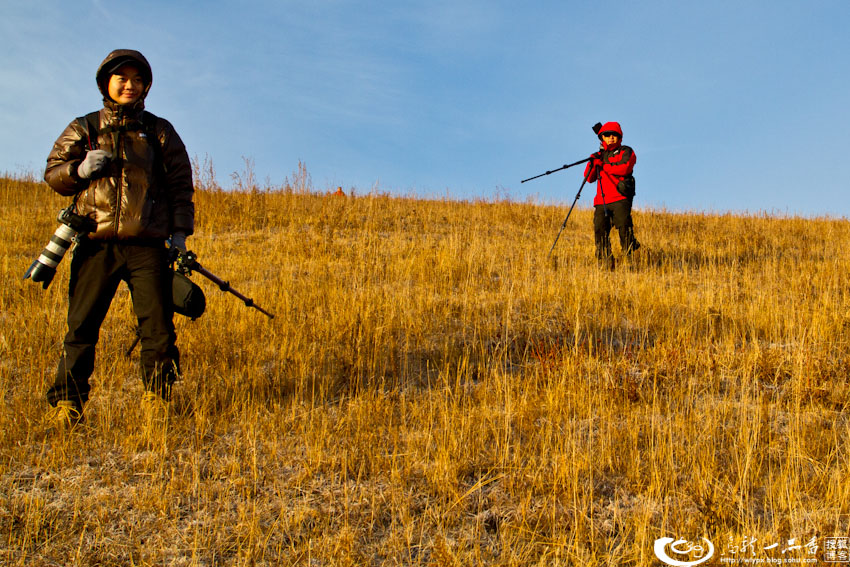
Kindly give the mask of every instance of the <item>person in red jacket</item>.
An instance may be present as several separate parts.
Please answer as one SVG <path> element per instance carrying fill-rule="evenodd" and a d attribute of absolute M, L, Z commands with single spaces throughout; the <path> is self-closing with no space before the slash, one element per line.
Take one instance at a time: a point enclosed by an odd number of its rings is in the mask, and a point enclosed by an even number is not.
<path fill-rule="evenodd" d="M 594 231 L 597 260 L 612 270 L 615 264 L 609 236 L 612 225 L 617 228 L 623 253 L 628 257 L 641 246 L 635 238 L 631 212 L 633 199 L 635 194 L 635 181 L 632 174 L 636 161 L 636 155 L 632 148 L 621 144 L 623 136 L 621 125 L 616 122 L 607 122 L 599 130 L 598 136 L 601 142 L 600 151 L 592 155 L 584 174 L 589 183 L 597 182 L 597 192 L 594 202 Z"/>

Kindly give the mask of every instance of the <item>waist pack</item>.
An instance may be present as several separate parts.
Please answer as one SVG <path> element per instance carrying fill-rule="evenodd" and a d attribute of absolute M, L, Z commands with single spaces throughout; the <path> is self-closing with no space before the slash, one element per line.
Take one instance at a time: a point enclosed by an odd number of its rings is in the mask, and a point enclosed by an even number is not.
<path fill-rule="evenodd" d="M 617 185 L 617 191 L 625 197 L 630 198 L 634 197 L 636 193 L 636 185 L 634 176 L 629 175 L 620 180 Z"/>
<path fill-rule="evenodd" d="M 187 276 L 179 272 L 173 272 L 172 288 L 174 312 L 188 317 L 194 320 L 201 316 L 205 311 L 206 303 L 205 296 L 202 289 L 188 278 Z"/>

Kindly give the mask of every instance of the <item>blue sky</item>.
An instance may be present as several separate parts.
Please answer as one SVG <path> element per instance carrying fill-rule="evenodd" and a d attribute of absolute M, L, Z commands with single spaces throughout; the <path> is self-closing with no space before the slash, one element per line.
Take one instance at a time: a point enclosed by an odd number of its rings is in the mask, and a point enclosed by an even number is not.
<path fill-rule="evenodd" d="M 624 143 L 636 149 L 637 207 L 690 211 L 850 216 L 844 142 L 850 123 L 850 7 L 846 1 L 758 1 L 538 2 L 451 0 L 378 2 L 337 0 L 302 2 L 260 0 L 226 1 L 6 1 L 0 23 L 0 77 L 0 172 L 41 171 L 53 141 L 72 119 L 101 106 L 93 75 L 102 58 L 113 48 L 142 50 L 153 66 L 154 82 L 146 107 L 173 122 L 192 156 L 211 158 L 220 183 L 227 188 L 248 157 L 261 184 L 280 185 L 304 161 L 317 189 L 336 188 L 458 198 L 509 196 L 516 200 L 570 204 L 582 180 L 579 167 L 523 184 L 520 180 L 589 156 L 599 146 L 590 128 L 597 121 L 619 120 L 624 130 Z M 593 190 L 585 190 L 580 205 L 590 206 Z"/>

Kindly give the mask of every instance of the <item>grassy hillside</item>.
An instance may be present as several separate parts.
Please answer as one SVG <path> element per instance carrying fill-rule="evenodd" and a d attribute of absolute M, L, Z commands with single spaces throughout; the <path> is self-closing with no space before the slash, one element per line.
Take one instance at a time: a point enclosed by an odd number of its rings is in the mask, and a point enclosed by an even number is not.
<path fill-rule="evenodd" d="M 847 534 L 850 529 L 850 423 L 848 417 L 850 225 L 845 221 L 636 211 L 639 258 L 612 273 L 599 270 L 593 257 L 590 209 L 575 211 L 550 262 L 546 256 L 566 209 L 511 202 L 457 202 L 372 195 L 339 198 L 313 192 L 302 180 L 294 187 L 258 191 L 237 178 L 242 191 L 222 192 L 209 182 L 197 192 L 198 231 L 188 242 L 204 266 L 277 315 L 272 321 L 194 275 L 207 294 L 208 312 L 199 320 L 176 319 L 185 375 L 176 386 L 166 435 L 143 428 L 137 353 L 124 357 L 135 329 L 127 290 L 123 286 L 102 329 L 86 427 L 69 435 L 49 435 L 41 421 L 65 326 L 68 259 L 48 290 L 20 278 L 52 233 L 64 201 L 31 179 L 0 179 L 0 267 L 4 284 L 0 290 L 0 565 L 642 565 L 653 564 L 655 538 L 710 539 L 726 555 L 744 539 L 757 538 L 757 557 L 783 557 L 762 547 Z"/>

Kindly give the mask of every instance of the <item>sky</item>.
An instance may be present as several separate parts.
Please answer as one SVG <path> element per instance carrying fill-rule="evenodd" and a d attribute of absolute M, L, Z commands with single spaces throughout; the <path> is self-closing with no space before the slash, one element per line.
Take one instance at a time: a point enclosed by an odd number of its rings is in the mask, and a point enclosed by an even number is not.
<path fill-rule="evenodd" d="M 846 0 L 747 0 L 611 2 L 464 0 L 368 0 L 114 1 L 4 0 L 0 26 L 0 174 L 41 173 L 53 142 L 70 121 L 102 106 L 94 77 L 99 64 L 113 48 L 139 49 L 150 62 L 155 76 L 145 107 L 173 123 L 192 157 L 212 162 L 219 183 L 227 189 L 250 168 L 261 187 L 282 185 L 304 163 L 316 190 L 372 191 L 425 198 L 500 199 L 570 205 L 581 185 L 582 165 L 522 184 L 524 179 L 587 157 L 599 148 L 591 127 L 595 122 L 618 121 L 637 156 L 635 207 L 668 211 L 850 217 L 844 139 L 850 126 L 850 6 Z M 579 205 L 591 207 L 593 189 L 584 189 Z"/>

